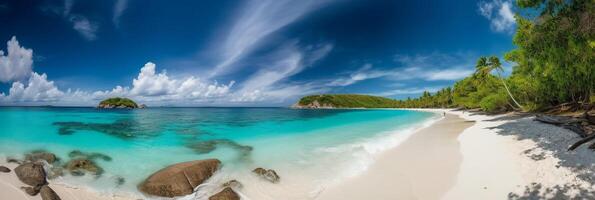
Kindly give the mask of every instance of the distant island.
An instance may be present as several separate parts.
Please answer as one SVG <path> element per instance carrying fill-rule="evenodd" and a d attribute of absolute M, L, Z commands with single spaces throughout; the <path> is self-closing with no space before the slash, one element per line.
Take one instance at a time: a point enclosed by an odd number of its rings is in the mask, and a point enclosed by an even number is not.
<path fill-rule="evenodd" d="M 398 107 L 398 101 L 393 99 L 382 97 L 368 95 L 354 94 L 323 94 L 319 95 L 313 95 L 302 97 L 297 103 L 292 106 L 292 108 L 309 108 L 313 109 L 324 108 L 393 108 Z"/>
<path fill-rule="evenodd" d="M 109 98 L 102 101 L 101 101 L 97 107 L 98 108 L 112 109 L 114 108 L 127 109 L 143 108 L 147 107 L 143 104 L 139 105 L 131 99 L 118 97 L 113 97 L 115 98 Z"/>

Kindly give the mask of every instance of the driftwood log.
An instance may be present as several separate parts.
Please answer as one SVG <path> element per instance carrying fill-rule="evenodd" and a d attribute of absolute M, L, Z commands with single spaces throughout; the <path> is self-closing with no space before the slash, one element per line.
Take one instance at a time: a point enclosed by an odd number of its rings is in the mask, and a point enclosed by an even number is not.
<path fill-rule="evenodd" d="M 569 151 L 571 151 L 577 148 L 583 144 L 588 142 L 594 139 L 595 139 L 595 134 L 591 134 L 591 135 L 580 140 L 575 143 L 568 148 Z M 595 148 L 595 143 L 593 144 L 588 148 L 594 147 L 592 148 Z"/>

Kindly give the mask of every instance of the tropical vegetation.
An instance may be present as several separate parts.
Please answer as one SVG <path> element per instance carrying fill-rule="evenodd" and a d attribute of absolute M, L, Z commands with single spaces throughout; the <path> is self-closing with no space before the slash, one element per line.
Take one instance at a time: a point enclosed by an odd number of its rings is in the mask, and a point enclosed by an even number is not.
<path fill-rule="evenodd" d="M 550 108 L 562 104 L 580 105 L 593 104 L 595 100 L 595 37 L 595 3 L 591 0 L 560 1 L 556 0 L 516 0 L 517 6 L 520 10 L 516 15 L 517 29 L 512 42 L 518 47 L 502 56 L 508 61 L 515 64 L 509 77 L 503 77 L 503 70 L 500 60 L 497 56 L 481 57 L 477 61 L 475 73 L 455 83 L 453 87 L 447 87 L 433 94 L 426 92 L 419 98 L 398 101 L 398 107 L 448 107 L 479 108 L 485 111 L 492 112 L 513 110 L 536 111 Z"/>
<path fill-rule="evenodd" d="M 119 107 L 132 108 L 138 108 L 138 107 L 137 103 L 132 100 L 127 98 L 115 97 L 113 98 L 109 98 L 104 100 L 99 103 L 99 107 L 108 107 L 115 108 Z"/>

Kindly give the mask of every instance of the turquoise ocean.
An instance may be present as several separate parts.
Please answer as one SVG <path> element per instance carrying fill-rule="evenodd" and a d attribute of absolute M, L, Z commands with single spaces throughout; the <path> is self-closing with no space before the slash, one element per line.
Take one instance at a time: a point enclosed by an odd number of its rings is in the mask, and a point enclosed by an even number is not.
<path fill-rule="evenodd" d="M 243 186 L 238 192 L 247 199 L 314 199 L 321 191 L 344 179 L 362 172 L 374 161 L 375 155 L 398 144 L 417 129 L 427 126 L 442 116 L 433 113 L 403 110 L 375 109 L 360 109 L 308 110 L 281 108 L 152 108 L 132 110 L 100 110 L 91 108 L 32 107 L 0 107 L 0 157 L 11 157 L 22 158 L 24 153 L 36 150 L 45 150 L 56 154 L 63 161 L 67 161 L 69 152 L 76 150 L 88 153 L 100 153 L 109 156 L 110 160 L 95 160 L 105 172 L 99 176 L 72 176 L 68 174 L 52 181 L 62 184 L 73 185 L 98 191 L 103 194 L 113 194 L 132 195 L 144 198 L 135 188 L 141 181 L 152 173 L 170 164 L 199 159 L 216 158 L 222 161 L 224 167 L 205 184 L 199 187 L 197 192 L 184 198 L 193 199 L 213 192 L 222 183 L 232 179 L 240 181 Z M 281 181 L 275 184 L 262 180 L 250 172 L 257 167 L 274 169 L 281 176 Z M 116 183 L 123 178 L 124 183 Z"/>

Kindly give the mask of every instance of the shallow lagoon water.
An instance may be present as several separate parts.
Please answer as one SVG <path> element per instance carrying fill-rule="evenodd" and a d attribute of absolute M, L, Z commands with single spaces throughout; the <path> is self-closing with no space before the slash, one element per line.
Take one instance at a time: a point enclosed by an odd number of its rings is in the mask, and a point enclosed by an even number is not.
<path fill-rule="evenodd" d="M 400 110 L 299 110 L 283 108 L 154 108 L 135 110 L 101 110 L 87 108 L 1 107 L 0 112 L 0 155 L 6 157 L 21 157 L 26 152 L 42 149 L 55 153 L 64 161 L 68 160 L 68 153 L 74 150 L 106 154 L 111 157 L 112 161 L 100 160 L 95 161 L 106 171 L 99 177 L 76 177 L 66 176 L 57 180 L 66 184 L 81 185 L 106 193 L 131 193 L 138 195 L 136 185 L 153 172 L 173 163 L 206 158 L 219 158 L 223 163 L 223 168 L 191 198 L 210 193 L 222 183 L 231 179 L 239 180 L 245 186 L 239 192 L 249 199 L 312 199 L 327 186 L 364 170 L 372 161 L 375 154 L 400 142 L 415 129 L 427 124 L 440 117 L 432 113 Z M 269 183 L 254 176 L 250 171 L 258 166 L 276 170 L 281 177 L 281 182 L 277 184 Z M 123 185 L 114 184 L 119 176 L 126 180 Z"/>

